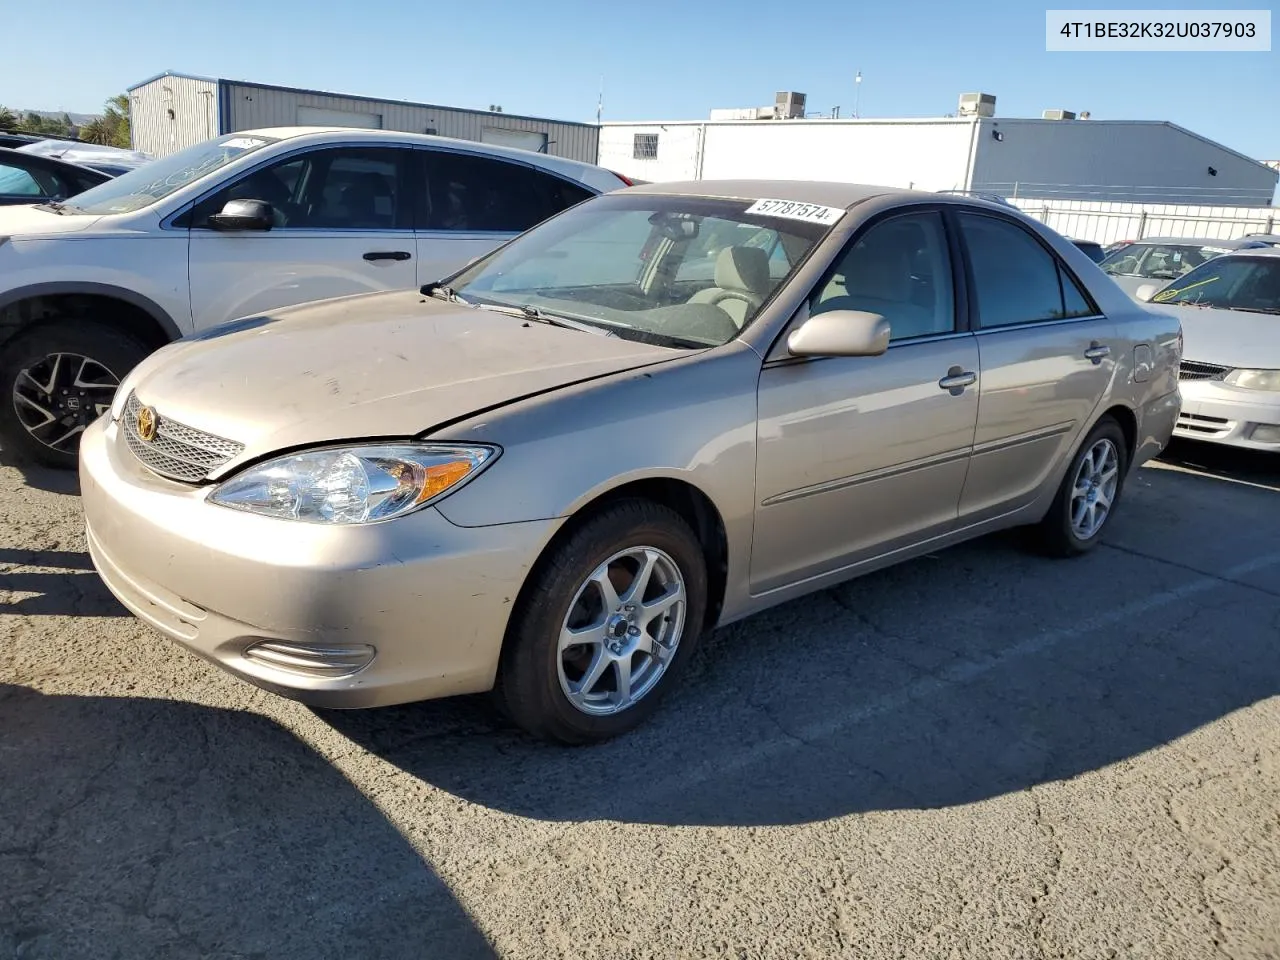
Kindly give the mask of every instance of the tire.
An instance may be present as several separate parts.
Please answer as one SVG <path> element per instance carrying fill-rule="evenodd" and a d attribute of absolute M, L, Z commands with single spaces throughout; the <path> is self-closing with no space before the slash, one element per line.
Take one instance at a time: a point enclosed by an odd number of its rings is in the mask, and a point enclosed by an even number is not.
<path fill-rule="evenodd" d="M 707 573 L 702 547 L 686 521 L 671 509 L 646 500 L 632 499 L 611 504 L 584 522 L 536 564 L 514 610 L 505 641 L 494 692 L 502 712 L 531 735 L 569 745 L 601 742 L 632 730 L 648 718 L 689 659 L 702 630 L 707 596 Z M 646 623 L 643 602 L 628 614 L 625 602 L 634 583 L 627 575 L 640 561 L 639 547 L 653 569 L 644 595 L 652 605 L 664 589 L 669 597 L 678 578 L 683 580 L 683 607 L 678 602 Z M 619 598 L 613 616 L 603 607 L 604 593 L 590 578 L 612 559 L 607 579 Z M 626 705 L 618 702 L 622 682 L 618 664 L 627 662 L 635 696 Z M 578 627 L 589 641 L 560 650 L 561 631 Z"/>
<path fill-rule="evenodd" d="M 1120 503 L 1128 468 L 1129 458 L 1125 436 L 1118 423 L 1111 416 L 1104 416 L 1090 431 L 1072 459 L 1052 504 L 1042 521 L 1032 531 L 1034 544 L 1044 553 L 1058 557 L 1071 557 L 1081 555 L 1095 548 Z M 1074 520 L 1077 507 L 1077 480 L 1090 473 L 1109 476 L 1114 469 L 1114 485 L 1107 481 L 1094 487 L 1097 501 L 1108 500 L 1105 513 L 1090 533 L 1088 524 L 1077 524 Z M 1103 465 L 1103 470 L 1095 471 L 1092 466 L 1082 470 L 1085 463 L 1092 455 L 1092 465 Z M 1113 460 L 1113 466 L 1105 465 Z"/>
<path fill-rule="evenodd" d="M 61 320 L 24 331 L 3 345 L 0 361 L 0 447 L 8 458 L 64 469 L 77 469 L 79 437 L 110 403 L 116 387 L 149 350 L 119 330 L 93 321 Z"/>

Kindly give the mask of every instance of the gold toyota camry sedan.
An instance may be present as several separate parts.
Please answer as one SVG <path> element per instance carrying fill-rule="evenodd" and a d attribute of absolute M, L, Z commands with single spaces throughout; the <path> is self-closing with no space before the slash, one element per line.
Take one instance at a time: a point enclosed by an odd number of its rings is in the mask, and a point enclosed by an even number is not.
<path fill-rule="evenodd" d="M 170 637 L 249 682 L 320 707 L 359 708 L 491 690 L 514 721 L 536 735 L 574 744 L 626 732 L 653 711 L 707 630 L 840 581 L 1005 527 L 1026 526 L 1045 549 L 1066 557 L 1094 547 L 1118 507 L 1127 475 L 1168 443 L 1178 412 L 1179 321 L 1132 300 L 1069 241 L 1008 206 L 962 197 L 835 183 L 702 181 L 640 185 L 588 200 L 530 230 L 452 276 L 414 290 L 333 299 L 243 319 L 166 346 L 133 369 L 79 448 L 88 542 L 98 573 L 126 607 Z"/>

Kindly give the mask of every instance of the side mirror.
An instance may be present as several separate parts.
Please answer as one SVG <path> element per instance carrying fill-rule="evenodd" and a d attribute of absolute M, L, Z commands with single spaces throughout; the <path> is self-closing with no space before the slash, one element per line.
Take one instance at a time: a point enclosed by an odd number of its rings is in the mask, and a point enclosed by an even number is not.
<path fill-rule="evenodd" d="M 270 230 L 274 222 L 274 212 L 270 204 L 264 201 L 249 199 L 234 199 L 228 201 L 220 212 L 211 216 L 208 221 L 215 230 Z"/>
<path fill-rule="evenodd" d="M 1138 287 L 1134 295 L 1137 300 L 1145 302 L 1150 300 L 1154 294 L 1158 291 L 1159 287 L 1155 284 L 1148 283 Z"/>
<path fill-rule="evenodd" d="M 789 352 L 795 356 L 876 356 L 886 352 L 890 338 L 890 324 L 882 315 L 867 312 L 848 310 L 833 310 L 811 316 L 799 327 L 789 334 L 787 344 Z"/>

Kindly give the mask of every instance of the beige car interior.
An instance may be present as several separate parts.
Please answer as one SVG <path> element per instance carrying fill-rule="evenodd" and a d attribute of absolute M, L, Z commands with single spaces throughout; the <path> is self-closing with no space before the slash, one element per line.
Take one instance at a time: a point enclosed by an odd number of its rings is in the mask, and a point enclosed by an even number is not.
<path fill-rule="evenodd" d="M 714 286 L 698 291 L 686 302 L 712 304 L 727 312 L 740 329 L 748 318 L 761 306 L 775 285 L 769 274 L 768 252 L 760 248 L 739 245 L 723 248 L 717 257 L 714 273 Z"/>

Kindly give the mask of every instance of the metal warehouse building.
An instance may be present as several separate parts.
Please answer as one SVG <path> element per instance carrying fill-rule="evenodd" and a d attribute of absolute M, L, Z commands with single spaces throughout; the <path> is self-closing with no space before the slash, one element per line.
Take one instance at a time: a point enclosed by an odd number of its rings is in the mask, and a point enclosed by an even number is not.
<path fill-rule="evenodd" d="M 132 147 L 158 158 L 217 135 L 264 127 L 306 125 L 362 127 L 431 134 L 516 147 L 592 163 L 597 160 L 599 130 L 597 125 L 514 115 L 496 111 L 467 110 L 430 104 L 372 98 L 253 83 L 198 77 L 166 72 L 129 88 Z"/>
<path fill-rule="evenodd" d="M 995 117 L 993 96 L 983 95 L 982 111 L 954 117 L 915 119 L 784 119 L 762 107 L 759 119 L 716 119 L 701 121 L 604 123 L 600 131 L 599 164 L 630 177 L 653 181 L 682 179 L 751 178 L 820 179 L 932 190 L 966 190 L 1027 199 L 1081 200 L 1262 207 L 1270 204 L 1277 182 L 1275 169 L 1169 122 L 1084 120 L 1064 111 L 1047 111 L 1045 120 Z M 976 95 L 961 97 L 961 112 L 975 101 Z M 803 99 L 801 94 L 778 94 L 779 104 L 787 97 Z"/>

